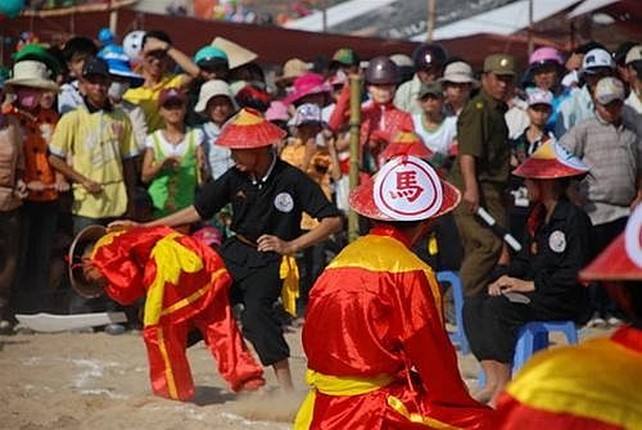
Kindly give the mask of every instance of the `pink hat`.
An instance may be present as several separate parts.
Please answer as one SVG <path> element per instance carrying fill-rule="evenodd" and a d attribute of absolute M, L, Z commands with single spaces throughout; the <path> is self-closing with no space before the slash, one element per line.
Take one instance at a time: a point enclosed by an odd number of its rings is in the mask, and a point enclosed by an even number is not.
<path fill-rule="evenodd" d="M 554 63 L 561 65 L 564 63 L 561 55 L 559 51 L 552 47 L 544 46 L 546 47 L 541 47 L 532 52 L 529 58 L 529 65 L 536 65 L 545 63 L 549 62 Z"/>
<path fill-rule="evenodd" d="M 314 94 L 325 93 L 330 93 L 332 90 L 331 86 L 324 82 L 323 76 L 311 72 L 303 75 L 295 79 L 293 87 L 294 87 L 293 93 L 283 99 L 283 103 L 288 105 L 306 96 Z"/>
<path fill-rule="evenodd" d="M 289 117 L 287 107 L 283 102 L 279 101 L 272 101 L 268 109 L 265 114 L 265 118 L 269 121 L 288 121 Z"/>

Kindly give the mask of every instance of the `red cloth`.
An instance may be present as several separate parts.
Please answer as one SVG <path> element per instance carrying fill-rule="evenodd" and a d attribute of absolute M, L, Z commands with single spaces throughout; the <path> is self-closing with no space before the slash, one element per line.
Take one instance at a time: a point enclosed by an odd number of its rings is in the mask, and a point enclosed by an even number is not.
<path fill-rule="evenodd" d="M 262 370 L 246 347 L 232 314 L 229 298 L 231 279 L 220 256 L 213 250 L 198 240 L 187 236 L 179 235 L 176 241 L 199 256 L 204 267 L 196 273 L 181 272 L 178 285 L 166 284 L 162 300 L 162 314 L 157 324 L 147 325 L 144 330 L 144 340 L 147 347 L 152 387 L 156 395 L 185 401 L 194 395 L 194 387 L 185 353 L 186 337 L 189 330 L 196 327 L 201 332 L 210 351 L 217 362 L 219 372 L 234 392 L 249 386 L 255 388 L 263 384 Z M 145 295 L 156 276 L 157 266 L 152 253 L 158 241 L 175 232 L 168 227 L 145 227 L 131 230 L 115 236 L 97 249 L 91 261 L 109 281 L 106 291 L 110 297 L 122 304 L 130 304 Z"/>
<path fill-rule="evenodd" d="M 391 101 L 384 105 L 371 102 L 366 103 L 362 106 L 361 113 L 360 142 L 362 149 L 368 144 L 367 149 L 372 155 L 373 159 L 379 161 L 379 154 L 385 147 L 392 136 L 399 132 L 413 130 L 412 118 L 410 114 L 400 110 L 393 105 Z M 328 125 L 331 130 L 335 132 L 340 132 L 349 121 L 350 89 L 348 84 L 346 85 L 341 92 L 330 118 Z"/>
<path fill-rule="evenodd" d="M 471 429 L 482 428 L 493 411 L 470 397 L 458 371 L 456 355 L 447 335 L 442 318 L 439 286 L 431 269 L 410 251 L 408 241 L 399 231 L 389 227 L 376 227 L 371 233 L 346 247 L 321 275 L 311 291 L 303 333 L 303 345 L 310 369 L 325 375 L 364 378 L 373 378 L 382 374 L 395 376 L 392 383 L 371 393 L 354 396 L 331 396 L 317 392 L 311 428 L 336 429 L 360 428 L 367 429 L 399 429 L 426 428 L 425 424 L 413 424 L 386 403 L 390 395 L 399 398 L 409 411 L 453 426 Z"/>

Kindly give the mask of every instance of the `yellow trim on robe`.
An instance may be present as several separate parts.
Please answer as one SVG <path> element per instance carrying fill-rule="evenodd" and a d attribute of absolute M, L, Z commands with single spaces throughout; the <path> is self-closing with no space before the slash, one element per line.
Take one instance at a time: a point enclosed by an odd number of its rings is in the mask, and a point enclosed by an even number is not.
<path fill-rule="evenodd" d="M 297 264 L 295 258 L 289 255 L 283 255 L 280 265 L 279 271 L 280 277 L 283 281 L 281 292 L 281 297 L 285 310 L 294 317 L 296 317 L 296 301 L 299 296 L 299 280 L 300 278 Z"/>
<path fill-rule="evenodd" d="M 165 286 L 169 283 L 177 286 L 181 273 L 195 273 L 203 269 L 203 263 L 201 258 L 195 253 L 174 240 L 182 235 L 178 233 L 172 233 L 157 242 L 152 251 L 150 257 L 156 263 L 156 275 L 147 292 L 144 311 L 144 326 L 154 325 L 157 324 L 162 314 L 163 299 Z"/>
<path fill-rule="evenodd" d="M 433 429 L 448 430 L 461 430 L 461 428 L 452 426 L 430 417 L 415 413 L 410 413 L 404 403 L 396 397 L 392 396 L 388 396 L 387 401 L 388 405 L 403 416 L 410 422 L 424 425 L 429 428 Z"/>
<path fill-rule="evenodd" d="M 600 421 L 625 428 L 642 428 L 642 391 L 640 387 L 642 379 L 642 366 L 640 362 L 640 354 L 608 339 L 596 339 L 584 342 L 578 346 L 552 349 L 539 354 L 526 364 L 507 388 L 507 393 L 521 403 L 533 408 L 555 413 L 567 413 Z M 627 404 L 627 413 L 623 414 L 621 404 Z M 619 373 L 621 377 L 613 378 L 614 373 Z M 636 411 L 631 405 L 637 405 Z"/>
<path fill-rule="evenodd" d="M 226 272 L 226 268 L 221 268 L 212 274 L 210 282 L 206 285 L 198 290 L 187 297 L 175 303 L 161 312 L 161 316 L 165 316 L 181 309 L 189 305 L 197 300 L 208 292 L 211 288 L 213 283 L 221 276 Z"/>
<path fill-rule="evenodd" d="M 105 234 L 101 237 L 94 243 L 90 258 L 94 258 L 98 250 L 102 247 L 110 244 L 113 242 L 114 238 L 126 232 L 122 229 L 121 231 L 117 231 Z"/>
<path fill-rule="evenodd" d="M 158 335 L 158 343 L 159 349 L 163 359 L 165 366 L 165 372 L 167 384 L 168 392 L 172 399 L 179 399 L 178 392 L 171 364 L 166 347 L 162 330 L 159 326 L 156 331 Z"/>

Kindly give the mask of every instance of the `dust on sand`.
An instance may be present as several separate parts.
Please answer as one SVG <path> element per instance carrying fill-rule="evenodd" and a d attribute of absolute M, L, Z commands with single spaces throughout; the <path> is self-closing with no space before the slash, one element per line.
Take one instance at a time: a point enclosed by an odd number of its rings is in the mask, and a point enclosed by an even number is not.
<path fill-rule="evenodd" d="M 153 397 L 149 384 L 146 354 L 140 334 L 131 333 L 120 336 L 110 336 L 103 333 L 87 334 L 69 334 L 71 333 L 0 336 L 0 428 L 16 430 L 102 430 L 127 429 L 174 430 L 190 428 L 283 430 L 291 428 L 291 422 L 308 389 L 303 382 L 306 363 L 300 344 L 300 329 L 286 335 L 292 351 L 291 363 L 296 392 L 290 396 L 279 392 L 271 369 L 266 369 L 267 386 L 263 394 L 238 396 L 230 392 L 217 373 L 215 363 L 202 342 L 189 349 L 188 356 L 197 390 L 194 402 L 185 403 Z M 459 362 L 462 375 L 469 386 L 475 386 L 479 368 L 473 356 L 459 354 Z M 607 334 L 603 331 L 581 331 L 581 338 Z"/>

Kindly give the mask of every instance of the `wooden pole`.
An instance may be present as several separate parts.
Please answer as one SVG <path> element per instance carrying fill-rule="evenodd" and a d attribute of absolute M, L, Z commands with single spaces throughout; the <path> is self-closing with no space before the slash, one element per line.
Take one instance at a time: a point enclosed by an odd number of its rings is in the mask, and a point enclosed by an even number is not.
<path fill-rule="evenodd" d="M 360 161 L 360 137 L 361 115 L 361 85 L 362 79 L 360 76 L 350 75 L 349 79 L 350 89 L 350 107 L 349 136 L 350 146 L 349 185 L 350 191 L 357 187 L 359 179 Z M 348 238 L 351 243 L 359 237 L 359 229 L 358 214 L 350 209 L 348 216 Z"/>
<path fill-rule="evenodd" d="M 527 32 L 528 42 L 528 57 L 533 51 L 534 46 L 533 37 L 533 0 L 529 0 L 528 7 L 529 5 L 529 23 Z"/>
<path fill-rule="evenodd" d="M 428 0 L 428 5 L 427 28 L 427 42 L 433 42 L 433 36 L 435 24 L 436 2 L 436 0 Z"/>

